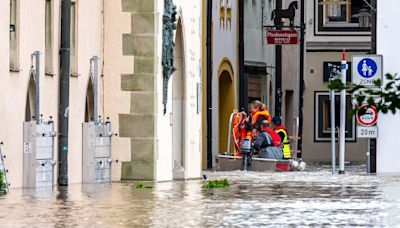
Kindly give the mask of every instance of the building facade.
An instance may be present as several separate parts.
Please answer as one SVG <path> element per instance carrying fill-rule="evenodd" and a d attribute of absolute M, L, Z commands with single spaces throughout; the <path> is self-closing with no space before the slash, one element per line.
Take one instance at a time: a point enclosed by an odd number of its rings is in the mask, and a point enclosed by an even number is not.
<path fill-rule="evenodd" d="M 400 46 L 396 45 L 400 31 L 397 25 L 398 14 L 396 9 L 400 8 L 400 2 L 393 0 L 389 0 L 387 1 L 377 1 L 377 54 L 383 55 L 383 66 L 384 74 L 388 73 L 395 74 L 400 72 L 399 62 L 397 56 L 400 50 Z M 380 113 L 378 121 L 379 132 L 379 136 L 377 140 L 377 156 L 376 160 L 377 166 L 377 173 L 400 173 L 400 168 L 396 161 L 397 152 L 400 145 L 397 139 L 397 126 L 400 124 L 399 119 L 399 113 L 393 114 L 390 112 L 387 114 Z M 385 86 L 385 78 L 383 84 Z"/>
<path fill-rule="evenodd" d="M 357 16 L 363 8 L 370 12 L 370 8 L 366 5 L 364 1 L 352 0 L 340 1 L 318 0 L 306 1 L 306 62 L 304 76 L 305 74 L 303 137 L 302 141 L 303 149 L 303 157 L 306 161 L 317 162 L 329 162 L 331 157 L 330 144 L 330 120 L 329 91 L 327 87 L 329 79 L 329 73 L 328 64 L 340 65 L 343 49 L 346 49 L 348 64 L 351 69 L 351 56 L 369 53 L 371 49 L 371 41 L 370 24 L 363 26 Z M 356 123 L 355 118 L 348 115 L 346 121 L 346 161 L 358 163 L 365 163 L 365 158 L 366 140 L 356 138 Z M 339 127 L 339 96 L 337 92 L 336 101 L 336 127 Z M 351 96 L 349 93 L 347 101 L 347 110 L 352 109 Z M 351 71 L 349 69 L 347 77 L 351 82 Z"/>
<path fill-rule="evenodd" d="M 156 181 L 178 179 L 197 178 L 201 176 L 201 145 L 199 141 L 201 133 L 200 85 L 201 37 L 201 3 L 189 3 L 185 1 L 172 1 L 176 6 L 177 28 L 172 35 L 173 41 L 176 45 L 175 64 L 177 69 L 169 81 L 167 111 L 163 113 L 163 79 L 162 60 L 164 0 L 144 1 L 122 0 L 117 1 L 111 0 L 72 0 L 71 9 L 71 66 L 70 84 L 68 169 L 69 183 L 82 183 L 83 144 L 82 123 L 93 120 L 93 65 L 90 60 L 95 56 L 100 57 L 99 68 L 100 81 L 98 97 L 99 114 L 103 118 L 109 117 L 113 130 L 117 135 L 112 138 L 112 179 L 116 181 L 121 180 L 143 179 Z M 34 115 L 36 108 L 40 108 L 40 113 L 44 121 L 51 119 L 58 127 L 59 92 L 59 67 L 61 0 L 45 0 L 37 2 L 14 0 L 0 2 L 1 19 L 0 46 L 0 74 L 2 78 L 0 93 L 0 117 L 5 120 L 0 135 L 0 141 L 5 142 L 1 149 L 7 157 L 6 165 L 9 170 L 8 177 L 12 187 L 22 187 L 24 146 L 23 141 L 23 123 L 40 117 Z M 35 76 L 32 70 L 36 66 L 31 54 L 36 51 L 40 52 L 40 85 L 39 94 L 35 93 Z M 55 160 L 58 161 L 57 148 L 58 138 L 55 137 L 54 148 Z M 40 98 L 39 107 L 34 102 L 36 95 Z M 53 179 L 57 180 L 57 165 Z"/>
<path fill-rule="evenodd" d="M 218 154 L 226 152 L 229 132 L 229 119 L 232 112 L 238 109 L 238 98 L 239 94 L 238 81 L 238 6 L 238 1 L 234 0 L 220 0 L 216 1 L 203 1 L 203 19 L 203 31 L 207 31 L 207 26 L 211 27 L 211 33 L 203 34 L 203 38 L 211 46 L 207 50 L 205 41 L 203 44 L 203 56 L 210 56 L 212 65 L 208 66 L 206 60 L 203 61 L 203 124 L 204 129 L 210 128 L 210 136 L 204 131 L 203 138 L 203 161 L 208 161 L 209 168 L 216 166 L 216 161 Z M 211 74 L 210 81 L 210 88 L 207 88 L 207 74 Z M 207 144 L 207 137 L 211 137 L 211 145 Z M 208 93 L 211 97 L 210 102 L 206 102 Z M 209 117 L 206 110 L 212 110 Z M 207 117 L 211 122 L 207 126 Z M 212 2 L 210 9 L 206 6 Z M 211 15 L 208 21 L 207 15 Z M 208 149 L 211 153 L 207 154 Z"/>

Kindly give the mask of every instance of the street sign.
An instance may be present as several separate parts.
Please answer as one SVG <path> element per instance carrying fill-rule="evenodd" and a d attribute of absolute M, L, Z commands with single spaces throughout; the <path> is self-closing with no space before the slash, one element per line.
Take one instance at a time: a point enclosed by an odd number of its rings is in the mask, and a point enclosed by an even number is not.
<path fill-rule="evenodd" d="M 356 114 L 356 118 L 359 124 L 366 127 L 375 125 L 377 123 L 378 117 L 378 112 L 375 106 L 366 105 L 362 105 L 358 110 Z M 363 113 L 359 112 L 364 109 Z"/>
<path fill-rule="evenodd" d="M 357 138 L 378 138 L 378 127 L 376 126 L 372 126 L 368 127 L 364 126 L 357 126 Z"/>
<path fill-rule="evenodd" d="M 361 85 L 366 86 L 375 86 L 375 81 L 379 79 L 382 80 L 383 72 L 383 59 L 382 55 L 365 55 L 361 56 L 352 56 L 352 66 L 353 84 Z"/>
<path fill-rule="evenodd" d="M 298 32 L 295 30 L 267 30 L 267 44 L 282 45 L 293 45 L 298 43 Z"/>

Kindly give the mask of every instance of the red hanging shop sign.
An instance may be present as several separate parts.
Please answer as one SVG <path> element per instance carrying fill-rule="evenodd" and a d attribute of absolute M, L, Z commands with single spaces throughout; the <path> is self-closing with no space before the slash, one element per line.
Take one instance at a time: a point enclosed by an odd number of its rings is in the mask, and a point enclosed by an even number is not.
<path fill-rule="evenodd" d="M 268 30 L 267 33 L 267 44 L 280 45 L 293 45 L 298 44 L 298 32 L 294 30 Z"/>

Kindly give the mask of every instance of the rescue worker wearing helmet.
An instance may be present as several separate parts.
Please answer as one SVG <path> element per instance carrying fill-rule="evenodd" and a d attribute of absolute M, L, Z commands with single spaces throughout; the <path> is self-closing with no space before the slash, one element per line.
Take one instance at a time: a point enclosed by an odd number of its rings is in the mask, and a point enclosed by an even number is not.
<path fill-rule="evenodd" d="M 282 125 L 282 121 L 281 117 L 277 116 L 276 116 L 272 118 L 271 124 L 271 128 L 280 136 L 282 144 L 283 158 L 286 159 L 290 159 L 291 157 L 291 151 L 288 133 L 286 127 Z"/>
<path fill-rule="evenodd" d="M 278 159 L 282 159 L 283 156 L 282 151 L 282 146 L 280 138 L 280 136 L 269 127 L 269 124 L 267 120 L 264 120 L 261 124 L 261 130 L 254 142 L 253 147 L 255 151 L 258 151 L 258 157 L 261 158 Z"/>

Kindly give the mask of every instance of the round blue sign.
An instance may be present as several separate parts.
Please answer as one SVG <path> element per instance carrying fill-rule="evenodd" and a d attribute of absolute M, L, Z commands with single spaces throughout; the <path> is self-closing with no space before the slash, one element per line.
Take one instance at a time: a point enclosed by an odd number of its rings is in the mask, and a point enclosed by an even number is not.
<path fill-rule="evenodd" d="M 363 58 L 359 63 L 357 68 L 360 75 L 365 78 L 370 78 L 374 76 L 377 72 L 378 68 L 376 63 L 373 59 L 367 58 Z"/>

